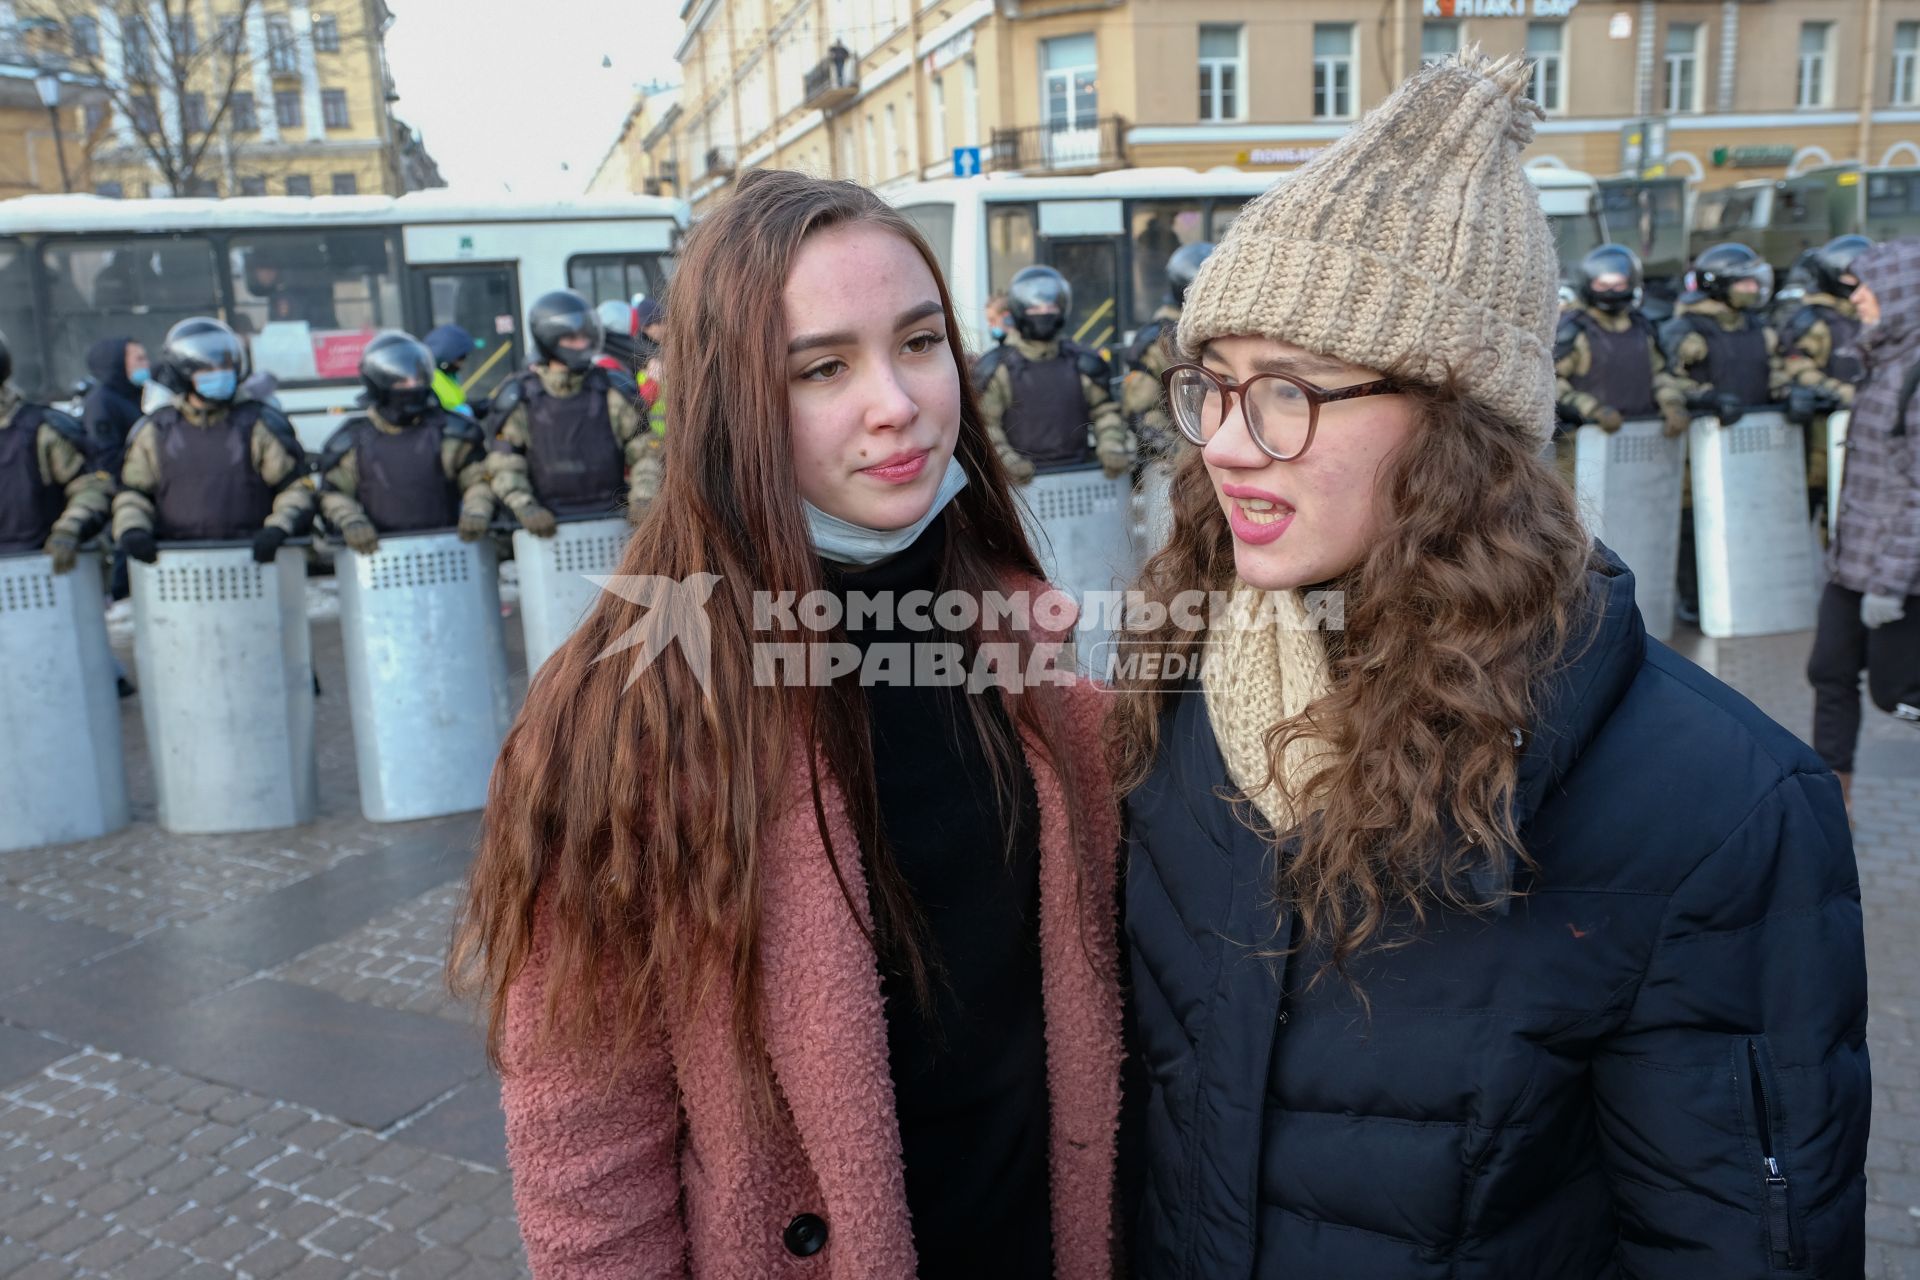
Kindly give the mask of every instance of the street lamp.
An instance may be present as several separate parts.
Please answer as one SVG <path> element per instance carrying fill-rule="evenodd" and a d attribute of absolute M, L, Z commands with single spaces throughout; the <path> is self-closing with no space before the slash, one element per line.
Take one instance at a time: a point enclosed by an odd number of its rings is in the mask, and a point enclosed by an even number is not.
<path fill-rule="evenodd" d="M 35 79 L 35 85 L 41 101 L 49 111 L 62 183 L 62 191 L 68 193 L 72 190 L 58 111 L 62 88 L 59 75 L 55 71 L 47 70 L 39 73 Z"/>

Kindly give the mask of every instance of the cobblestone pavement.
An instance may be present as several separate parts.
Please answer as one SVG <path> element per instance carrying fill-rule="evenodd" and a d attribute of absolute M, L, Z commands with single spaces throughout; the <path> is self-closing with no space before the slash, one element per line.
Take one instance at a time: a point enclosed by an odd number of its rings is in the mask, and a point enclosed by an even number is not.
<path fill-rule="evenodd" d="M 317 821 L 293 832 L 185 838 L 158 832 L 136 698 L 124 710 L 135 825 L 104 840 L 0 856 L 0 1278 L 142 1277 L 523 1277 L 495 1085 L 485 1066 L 474 1014 L 443 993 L 438 970 L 474 835 L 473 817 L 378 827 L 359 817 L 336 624 L 315 621 L 321 788 Z M 1872 1278 L 1920 1277 L 1920 784 L 1920 735 L 1869 710 L 1855 787 L 1856 833 L 1868 932 L 1876 1102 L 1870 1160 Z M 1686 632 L 1674 646 L 1743 691 L 1788 728 L 1806 734 L 1812 705 L 1802 672 L 1810 634 L 1715 643 Z"/>

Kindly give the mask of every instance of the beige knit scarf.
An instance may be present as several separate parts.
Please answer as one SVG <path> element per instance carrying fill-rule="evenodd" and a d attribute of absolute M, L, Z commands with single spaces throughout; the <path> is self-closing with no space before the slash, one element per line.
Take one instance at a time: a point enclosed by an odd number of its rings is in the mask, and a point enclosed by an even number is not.
<path fill-rule="evenodd" d="M 1268 731 L 1282 720 L 1298 714 L 1331 689 L 1324 643 L 1297 591 L 1265 591 L 1239 583 L 1234 590 L 1228 620 L 1214 622 L 1202 682 L 1210 722 L 1233 784 L 1251 801 L 1276 833 L 1286 833 L 1296 825 L 1292 806 L 1272 781 L 1265 739 Z M 1326 747 L 1311 737 L 1290 740 L 1282 759 L 1282 775 L 1291 787 L 1308 777 L 1311 763 Z"/>

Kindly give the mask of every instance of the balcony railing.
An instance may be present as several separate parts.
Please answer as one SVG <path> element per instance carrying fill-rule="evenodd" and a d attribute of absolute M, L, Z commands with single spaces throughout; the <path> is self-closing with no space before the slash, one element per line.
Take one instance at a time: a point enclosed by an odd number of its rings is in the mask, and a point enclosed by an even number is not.
<path fill-rule="evenodd" d="M 829 109 L 840 105 L 858 94 L 858 62 L 850 53 L 843 51 L 838 57 L 830 55 L 805 73 L 804 80 L 803 105 L 808 108 Z"/>
<path fill-rule="evenodd" d="M 990 167 L 998 172 L 1069 172 L 1122 168 L 1128 165 L 1125 146 L 1126 121 L 1116 115 L 1076 125 L 1064 120 L 1036 126 L 994 129 L 991 136 Z"/>

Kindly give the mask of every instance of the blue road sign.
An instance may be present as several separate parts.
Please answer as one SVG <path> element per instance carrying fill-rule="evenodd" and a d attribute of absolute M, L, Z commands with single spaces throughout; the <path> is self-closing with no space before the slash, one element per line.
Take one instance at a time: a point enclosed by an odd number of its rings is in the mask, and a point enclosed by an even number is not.
<path fill-rule="evenodd" d="M 981 148 L 977 147 L 958 147 L 953 149 L 952 155 L 953 173 L 955 177 L 967 177 L 978 176 L 981 172 Z"/>

